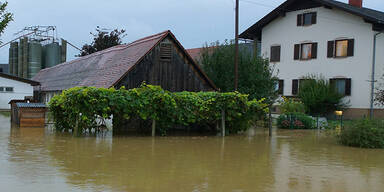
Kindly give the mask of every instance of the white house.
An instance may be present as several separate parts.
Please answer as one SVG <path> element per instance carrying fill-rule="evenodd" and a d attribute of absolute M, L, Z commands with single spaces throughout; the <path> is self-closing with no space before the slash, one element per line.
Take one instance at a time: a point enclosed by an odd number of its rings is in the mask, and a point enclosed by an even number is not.
<path fill-rule="evenodd" d="M 33 91 L 34 86 L 38 86 L 39 84 L 38 82 L 14 76 L 2 73 L 0 73 L 0 110 L 9 110 L 11 105 L 7 104 L 12 100 L 24 100 L 26 96 L 32 97 L 34 92 Z"/>
<path fill-rule="evenodd" d="M 331 0 L 288 0 L 278 7 L 241 34 L 240 38 L 261 41 L 262 46 L 261 55 L 270 59 L 270 63 L 275 65 L 279 72 L 281 94 L 288 96 L 295 96 L 298 92 L 300 79 L 309 74 L 316 74 L 321 75 L 334 83 L 339 92 L 346 95 L 346 99 L 350 101 L 350 107 L 344 114 L 348 117 L 370 116 L 371 106 L 374 115 L 384 117 L 384 109 L 371 103 L 372 93 L 372 85 L 377 87 L 384 72 L 384 32 L 384 13 L 374 10 L 362 7 L 362 0 L 349 0 L 349 4 Z M 376 46 L 373 45 L 376 38 Z M 374 48 L 376 53 L 374 57 Z"/>

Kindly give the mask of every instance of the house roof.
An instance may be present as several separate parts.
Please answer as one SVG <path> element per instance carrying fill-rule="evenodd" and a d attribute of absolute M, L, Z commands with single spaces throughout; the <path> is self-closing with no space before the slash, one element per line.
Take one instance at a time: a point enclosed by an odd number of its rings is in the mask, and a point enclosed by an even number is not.
<path fill-rule="evenodd" d="M 36 81 L 31 80 L 23 78 L 8 74 L 4 73 L 0 73 L 0 77 L 1 77 L 17 81 L 29 84 L 33 86 L 41 85 L 40 84 L 40 83 Z"/>
<path fill-rule="evenodd" d="M 193 49 L 188 49 L 186 50 L 191 57 L 196 61 L 199 61 L 200 60 L 200 56 L 202 55 L 200 55 L 203 49 L 204 48 L 191 48 Z"/>
<path fill-rule="evenodd" d="M 88 86 L 108 88 L 112 87 L 116 84 L 138 63 L 142 60 L 144 56 L 148 53 L 160 42 L 169 35 L 173 38 L 180 47 L 185 51 L 185 50 L 170 31 L 165 31 L 160 33 L 140 39 L 128 44 L 115 46 L 80 58 L 45 69 L 41 70 L 33 79 L 40 82 L 42 91 L 57 91 L 79 86 Z M 186 53 L 187 57 L 197 70 L 212 88 L 216 89 L 214 85 L 190 56 Z"/>
<path fill-rule="evenodd" d="M 382 12 L 375 10 L 363 7 L 361 8 L 350 5 L 349 4 L 333 0 L 287 0 L 279 6 L 256 23 L 240 34 L 240 38 L 248 39 L 252 39 L 256 38 L 261 39 L 261 32 L 262 28 L 278 17 L 283 15 L 287 12 L 298 10 L 301 8 L 309 8 L 313 7 L 322 6 L 339 9 L 358 16 L 362 17 L 365 21 L 373 24 L 373 30 L 384 30 L 384 12 Z M 308 6 L 299 6 L 299 4 L 304 4 L 304 2 Z"/>

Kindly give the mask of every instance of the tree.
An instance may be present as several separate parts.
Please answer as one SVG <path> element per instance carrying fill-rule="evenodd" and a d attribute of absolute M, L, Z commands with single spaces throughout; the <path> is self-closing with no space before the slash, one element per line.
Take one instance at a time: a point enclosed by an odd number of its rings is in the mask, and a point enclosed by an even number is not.
<path fill-rule="evenodd" d="M 247 45 L 241 45 L 239 53 L 239 74 L 238 91 L 242 93 L 249 94 L 249 99 L 258 99 L 265 98 L 268 104 L 272 104 L 277 97 L 276 84 L 278 80 L 274 73 L 274 69 L 269 64 L 268 60 L 260 57 L 253 53 L 252 49 L 247 48 Z M 211 46 L 206 45 L 202 50 L 200 64 L 209 77 L 221 91 L 225 92 L 234 91 L 234 68 L 235 46 L 233 42 L 225 41 L 222 45 L 218 42 L 211 44 Z"/>
<path fill-rule="evenodd" d="M 336 110 L 339 110 L 348 106 L 348 103 L 343 100 L 344 95 L 338 93 L 334 85 L 333 85 L 322 76 L 313 75 L 309 75 L 302 78 L 299 85 L 299 91 L 298 96 L 305 106 L 307 112 L 311 115 L 320 115 L 324 116 Z"/>
<path fill-rule="evenodd" d="M 0 1 L 0 37 L 1 35 L 4 31 L 7 26 L 8 26 L 9 22 L 11 22 L 13 19 L 13 14 L 6 11 L 6 8 L 8 4 L 8 2 L 1 3 Z M 2 43 L 0 40 L 0 44 Z"/>
<path fill-rule="evenodd" d="M 91 54 L 111 47 L 122 44 L 122 40 L 125 36 L 125 30 L 121 30 L 115 29 L 111 31 L 107 32 L 109 31 L 102 29 L 98 26 L 96 28 L 96 33 L 94 33 L 90 32 L 90 33 L 93 37 L 93 41 L 90 45 L 88 44 L 83 45 L 81 53 L 77 56 L 83 56 Z"/>

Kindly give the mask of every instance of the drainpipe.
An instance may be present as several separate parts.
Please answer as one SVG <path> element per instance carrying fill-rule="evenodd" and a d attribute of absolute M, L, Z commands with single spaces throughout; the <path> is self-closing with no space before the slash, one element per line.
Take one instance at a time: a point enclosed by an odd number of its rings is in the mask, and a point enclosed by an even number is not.
<path fill-rule="evenodd" d="M 375 78 L 375 73 L 376 55 L 376 46 L 377 36 L 383 32 L 379 32 L 375 34 L 374 33 L 373 47 L 373 51 L 372 66 L 371 83 L 371 94 L 370 111 L 370 119 L 373 119 L 374 109 L 373 110 L 374 100 L 374 92 L 375 86 L 374 88 Z"/>

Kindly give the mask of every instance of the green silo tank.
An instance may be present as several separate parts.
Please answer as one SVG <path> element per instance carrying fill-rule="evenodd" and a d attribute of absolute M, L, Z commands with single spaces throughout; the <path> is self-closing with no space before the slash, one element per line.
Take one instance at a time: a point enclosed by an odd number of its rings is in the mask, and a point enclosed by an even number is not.
<path fill-rule="evenodd" d="M 30 41 L 28 45 L 28 78 L 32 78 L 41 70 L 42 66 L 42 44 L 36 41 Z"/>
<path fill-rule="evenodd" d="M 10 74 L 17 76 L 18 72 L 18 42 L 12 42 L 11 45 L 12 55 L 10 55 L 11 58 L 10 59 L 12 63 L 12 73 Z"/>
<path fill-rule="evenodd" d="M 54 66 L 60 63 L 61 59 L 61 48 L 58 42 L 54 42 L 49 44 L 48 44 L 44 46 L 44 62 L 45 68 L 53 67 Z"/>
<path fill-rule="evenodd" d="M 8 70 L 9 74 L 11 74 L 12 76 L 13 72 L 13 57 L 12 59 L 13 53 L 13 49 L 12 44 L 10 44 L 9 53 L 9 62 L 8 64 L 9 68 L 9 72 Z"/>
<path fill-rule="evenodd" d="M 17 72 L 16 76 L 21 77 L 23 76 L 23 54 L 24 40 L 22 39 L 20 39 L 20 42 L 18 48 L 18 60 L 17 69 L 16 73 Z"/>

